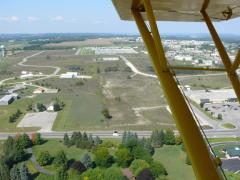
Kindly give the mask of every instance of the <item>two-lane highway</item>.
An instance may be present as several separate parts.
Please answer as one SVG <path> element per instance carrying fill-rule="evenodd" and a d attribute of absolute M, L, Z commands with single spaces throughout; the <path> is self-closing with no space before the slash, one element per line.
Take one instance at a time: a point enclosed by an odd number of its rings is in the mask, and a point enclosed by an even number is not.
<path fill-rule="evenodd" d="M 205 133 L 208 138 L 214 138 L 233 137 L 240 137 L 240 131 L 236 130 L 206 130 Z M 118 131 L 118 136 L 113 136 L 113 132 L 115 131 L 86 131 L 86 133 L 91 134 L 92 134 L 93 137 L 99 136 L 101 138 L 121 138 L 123 131 Z M 41 132 L 42 137 L 51 139 L 52 138 L 63 138 L 64 134 L 67 133 L 70 135 L 72 134 L 72 131 L 64 132 L 58 132 L 54 131 L 52 132 Z M 130 132 L 136 133 L 140 137 L 150 137 L 152 132 L 150 131 L 132 131 Z M 7 139 L 8 136 L 14 136 L 18 133 L 0 133 L 0 139 Z M 30 135 L 34 132 L 32 132 L 26 133 Z M 175 131 L 175 134 L 179 134 L 178 131 Z M 192 132 L 193 134 L 195 133 L 193 132 Z"/>

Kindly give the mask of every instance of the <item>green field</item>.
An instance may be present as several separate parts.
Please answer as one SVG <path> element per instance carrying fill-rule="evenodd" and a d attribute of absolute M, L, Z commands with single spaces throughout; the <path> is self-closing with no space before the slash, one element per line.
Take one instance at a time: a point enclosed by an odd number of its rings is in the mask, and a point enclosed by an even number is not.
<path fill-rule="evenodd" d="M 191 166 L 185 164 L 185 162 L 186 154 L 181 150 L 181 146 L 165 146 L 163 147 L 158 149 L 157 148 L 153 158 L 161 162 L 165 167 L 168 173 L 168 176 L 167 176 L 169 180 L 194 180 L 195 178 L 193 171 Z"/>
<path fill-rule="evenodd" d="M 33 153 L 37 156 L 40 152 L 44 151 L 48 151 L 50 154 L 54 156 L 58 152 L 61 150 L 63 150 L 66 154 L 68 159 L 71 159 L 80 160 L 81 156 L 87 151 L 77 148 L 73 146 L 68 148 L 69 147 L 64 146 L 61 140 L 57 140 L 51 139 L 52 140 L 47 140 L 47 142 L 41 145 L 34 146 L 33 149 Z"/>
<path fill-rule="evenodd" d="M 235 129 L 236 127 L 236 126 L 230 123 L 226 123 L 222 125 L 224 127 L 228 129 Z"/>
<path fill-rule="evenodd" d="M 236 142 L 240 141 L 240 138 L 209 138 L 208 141 L 212 143 L 221 142 L 235 141 L 238 141 Z"/>

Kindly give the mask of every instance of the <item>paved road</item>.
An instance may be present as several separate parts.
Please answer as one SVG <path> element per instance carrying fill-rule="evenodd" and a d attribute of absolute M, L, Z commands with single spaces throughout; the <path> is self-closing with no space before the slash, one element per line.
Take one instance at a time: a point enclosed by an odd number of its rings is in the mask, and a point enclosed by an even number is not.
<path fill-rule="evenodd" d="M 76 56 L 79 55 L 80 51 L 81 53 L 81 48 L 79 48 L 76 52 L 75 54 Z"/>
<path fill-rule="evenodd" d="M 205 133 L 208 138 L 216 138 L 231 137 L 235 138 L 236 137 L 240 137 L 240 131 L 236 130 L 205 130 Z M 114 138 L 118 139 L 122 137 L 123 131 L 118 131 L 119 136 L 113 136 L 113 131 L 85 131 L 89 134 L 92 134 L 94 138 L 95 137 L 98 136 L 101 138 Z M 42 137 L 45 138 L 51 139 L 52 138 L 63 138 L 63 137 L 66 132 L 41 132 Z M 132 131 L 130 132 L 137 133 L 139 137 L 150 137 L 152 132 L 153 131 Z M 8 136 L 14 136 L 18 133 L 0 133 L 0 139 L 7 139 Z M 73 133 L 69 131 L 67 133 L 70 135 Z M 178 131 L 175 131 L 175 134 L 178 134 Z M 30 135 L 33 133 L 27 133 Z"/>
<path fill-rule="evenodd" d="M 51 68 L 56 70 L 50 75 L 57 75 L 58 73 L 61 69 L 60 67 L 54 66 L 45 66 L 35 65 L 31 65 L 25 64 L 29 59 L 36 56 L 41 54 L 45 52 L 46 51 L 43 51 L 36 53 L 25 58 L 20 62 L 17 64 L 20 66 L 26 67 L 30 67 L 45 68 Z"/>
<path fill-rule="evenodd" d="M 130 62 L 126 57 L 122 56 L 120 56 L 120 57 L 129 68 L 134 72 L 134 77 L 137 74 L 147 77 L 157 78 L 157 76 L 152 74 L 144 73 L 138 70 L 135 65 Z M 204 77 L 215 76 L 219 76 L 226 75 L 226 73 L 209 73 L 211 74 L 206 74 L 190 75 L 183 75 L 177 76 L 177 78 L 182 79 L 190 78 L 195 77 Z M 240 71 L 238 72 L 239 74 L 240 72 Z"/>
<path fill-rule="evenodd" d="M 136 74 L 137 74 L 148 77 L 157 78 L 157 76 L 155 75 L 144 73 L 138 70 L 126 57 L 122 56 L 120 56 L 120 57 L 129 68 Z"/>
<path fill-rule="evenodd" d="M 210 143 L 212 148 L 218 146 L 225 145 L 229 144 L 228 145 L 236 144 L 234 145 L 240 145 L 240 142 L 234 141 L 225 141 L 227 142 L 222 142 Z"/>
<path fill-rule="evenodd" d="M 39 78 L 31 80 L 28 80 L 23 83 L 28 82 L 33 82 L 41 80 L 50 78 L 58 76 L 57 74 L 61 71 L 61 68 L 56 66 L 45 66 L 35 65 L 31 65 L 25 64 L 29 59 L 45 52 L 46 51 L 42 51 L 40 52 L 39 52 L 24 58 L 21 62 L 18 63 L 19 66 L 26 67 L 33 67 L 46 68 L 50 68 L 55 69 L 53 73 L 49 75 L 33 75 L 33 77 L 39 77 Z M 14 79 L 16 77 L 10 77 L 12 78 L 8 78 L 0 81 L 0 85 L 4 84 L 6 81 Z M 11 84 L 17 84 L 18 82 L 16 83 L 8 83 Z"/>
<path fill-rule="evenodd" d="M 0 81 L 0 85 L 1 85 L 7 81 L 12 80 L 16 77 L 14 77 L 10 78 L 4 79 Z"/>

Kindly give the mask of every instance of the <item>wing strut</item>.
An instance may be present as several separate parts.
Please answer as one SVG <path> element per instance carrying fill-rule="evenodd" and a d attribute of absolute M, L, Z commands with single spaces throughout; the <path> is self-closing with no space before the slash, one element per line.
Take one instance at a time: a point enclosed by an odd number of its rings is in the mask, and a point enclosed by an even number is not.
<path fill-rule="evenodd" d="M 139 7 L 139 2 L 133 0 L 132 14 L 147 48 L 154 66 L 157 75 L 161 83 L 163 90 L 165 96 L 172 112 L 178 128 L 182 137 L 188 153 L 192 162 L 192 165 L 197 179 L 202 180 L 219 180 L 224 179 L 222 174 L 220 168 L 218 168 L 218 163 L 216 163 L 216 159 L 212 156 L 197 124 L 191 111 L 190 110 L 184 97 L 180 90 L 176 81 L 168 66 L 168 62 L 164 52 L 163 47 L 155 18 L 150 0 L 143 0 L 143 4 Z M 151 30 L 151 33 L 148 29 L 141 14 L 145 10 L 150 26 Z"/>

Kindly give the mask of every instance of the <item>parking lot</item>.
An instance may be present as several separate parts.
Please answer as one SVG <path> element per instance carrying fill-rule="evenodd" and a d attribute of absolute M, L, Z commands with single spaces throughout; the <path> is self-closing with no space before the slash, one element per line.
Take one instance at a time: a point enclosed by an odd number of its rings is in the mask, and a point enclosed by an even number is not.
<path fill-rule="evenodd" d="M 230 120 L 239 121 L 240 119 L 240 107 L 239 103 L 231 103 L 217 104 L 213 104 L 207 103 L 205 104 L 204 105 L 204 110 L 211 111 L 209 112 L 213 115 L 211 116 L 218 118 L 219 114 L 221 114 L 223 120 Z"/>
<path fill-rule="evenodd" d="M 41 112 L 37 113 L 30 113 L 26 114 L 17 127 L 41 127 L 40 132 L 50 132 L 52 128 L 54 122 L 57 116 L 57 113 L 55 112 Z"/>

